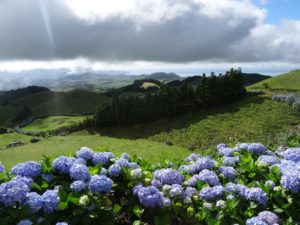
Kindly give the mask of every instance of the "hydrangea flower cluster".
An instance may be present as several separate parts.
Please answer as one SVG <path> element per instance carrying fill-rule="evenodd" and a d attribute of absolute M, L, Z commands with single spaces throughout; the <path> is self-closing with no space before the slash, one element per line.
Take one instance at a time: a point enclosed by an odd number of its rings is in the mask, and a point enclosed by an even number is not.
<path fill-rule="evenodd" d="M 143 187 L 138 191 L 138 195 L 140 203 L 145 207 L 148 208 L 163 207 L 163 198 L 161 194 L 158 189 L 152 186 L 148 186 L 150 187 Z"/>
<path fill-rule="evenodd" d="M 174 184 L 182 184 L 184 178 L 182 174 L 176 170 L 168 168 L 169 169 L 164 169 L 157 171 L 154 172 L 154 178 L 159 181 L 160 181 L 162 185 L 167 184 L 171 185 Z"/>
<path fill-rule="evenodd" d="M 233 179 L 235 178 L 237 173 L 235 169 L 232 167 L 225 167 L 223 166 L 219 168 L 219 172 L 225 176 L 225 177 L 229 179 Z"/>
<path fill-rule="evenodd" d="M 112 180 L 105 176 L 101 175 L 93 175 L 89 183 L 89 189 L 94 193 L 100 193 L 105 194 L 110 192 L 112 187 Z"/>
<path fill-rule="evenodd" d="M 58 190 L 47 190 L 47 191 L 43 193 L 42 197 L 43 201 L 43 208 L 45 212 L 49 213 L 53 212 L 58 209 L 57 208 L 59 204 L 60 200 L 59 199 Z"/>
<path fill-rule="evenodd" d="M 86 147 L 83 147 L 79 149 L 76 154 L 77 158 L 81 158 L 87 161 L 90 160 L 92 160 L 94 156 L 94 152 L 90 149 Z"/>
<path fill-rule="evenodd" d="M 82 164 L 77 164 L 75 163 L 70 169 L 70 175 L 73 180 L 77 180 L 88 181 L 90 179 L 90 175 L 89 170 L 87 166 Z"/>
<path fill-rule="evenodd" d="M 10 173 L 16 175 L 24 176 L 29 177 L 30 177 L 34 178 L 40 176 L 41 172 L 41 166 L 40 164 L 33 161 L 27 161 L 29 162 L 19 163 L 13 167 Z"/>

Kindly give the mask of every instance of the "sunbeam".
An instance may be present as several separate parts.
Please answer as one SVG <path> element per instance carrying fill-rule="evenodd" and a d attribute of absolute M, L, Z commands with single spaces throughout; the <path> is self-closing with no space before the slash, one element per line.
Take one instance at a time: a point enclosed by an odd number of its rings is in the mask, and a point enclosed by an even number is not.
<path fill-rule="evenodd" d="M 45 24 L 47 35 L 52 47 L 53 52 L 55 49 L 55 44 L 52 31 L 51 26 L 51 22 L 49 18 L 49 17 L 44 0 L 39 0 L 39 4 L 42 16 L 43 16 L 43 20 Z"/>

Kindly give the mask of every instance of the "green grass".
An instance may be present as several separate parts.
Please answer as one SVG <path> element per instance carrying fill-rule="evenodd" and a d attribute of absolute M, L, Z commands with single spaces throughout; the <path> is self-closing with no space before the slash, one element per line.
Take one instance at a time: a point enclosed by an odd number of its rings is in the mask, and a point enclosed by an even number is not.
<path fill-rule="evenodd" d="M 6 149 L 6 146 L 12 142 L 15 141 L 21 141 L 27 144 L 28 143 L 30 143 L 30 139 L 32 139 L 32 137 L 15 133 L 8 133 L 6 134 L 1 134 L 0 137 L 0 152 L 4 149 Z M 1 158 L 0 156 L 0 160 L 1 162 Z M 8 151 L 11 150 L 10 148 Z"/>
<path fill-rule="evenodd" d="M 21 129 L 25 131 L 39 132 L 44 131 L 48 131 L 71 125 L 73 125 L 82 121 L 86 119 L 88 117 L 86 116 L 52 116 L 42 119 L 37 119 L 35 120 L 30 124 L 22 128 Z"/>
<path fill-rule="evenodd" d="M 86 146 L 98 151 L 102 150 L 111 151 L 118 155 L 123 152 L 126 152 L 132 155 L 136 154 L 137 155 L 149 160 L 154 163 L 166 159 L 173 160 L 171 161 L 181 160 L 190 153 L 187 149 L 177 146 L 168 146 L 164 144 L 149 140 L 137 140 L 119 139 L 82 133 L 76 133 L 72 135 L 63 137 L 57 136 L 43 139 L 41 142 L 35 143 L 0 151 L 0 161 L 8 168 L 10 168 L 17 163 L 29 160 L 38 160 L 43 158 L 43 155 L 50 156 L 57 156 L 63 154 L 69 154 L 73 153 L 81 147 Z"/>
<path fill-rule="evenodd" d="M 159 85 L 158 85 L 154 83 L 148 82 L 143 82 L 142 86 L 141 87 L 145 89 L 148 89 L 150 87 L 155 87 L 159 88 Z"/>
<path fill-rule="evenodd" d="M 264 84 L 267 84 L 270 89 L 275 89 L 291 91 L 290 90 L 300 91 L 300 69 L 296 70 L 294 70 L 288 73 L 276 76 L 260 82 L 250 87 L 253 88 L 264 88 Z"/>
<path fill-rule="evenodd" d="M 128 127 L 107 129 L 99 131 L 104 135 L 109 135 L 115 137 L 127 138 L 131 139 L 140 138 L 146 138 L 153 141 L 164 142 L 168 140 L 176 145 L 188 148 L 193 147 L 200 151 L 204 149 L 215 147 L 219 143 L 223 142 L 227 143 L 248 142 L 261 142 L 268 145 L 277 144 L 281 142 L 282 138 L 298 124 L 300 123 L 300 113 L 293 112 L 292 108 L 286 104 L 275 102 L 264 96 L 252 96 L 244 99 L 240 101 L 226 106 L 203 111 L 190 113 L 171 119 L 166 119 L 157 121 L 144 125 L 142 124 Z"/>

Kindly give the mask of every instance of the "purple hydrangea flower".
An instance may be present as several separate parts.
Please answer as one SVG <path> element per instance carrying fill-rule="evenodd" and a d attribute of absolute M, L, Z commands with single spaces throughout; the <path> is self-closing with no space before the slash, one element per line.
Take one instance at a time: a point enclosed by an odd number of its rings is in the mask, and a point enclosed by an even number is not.
<path fill-rule="evenodd" d="M 249 144 L 247 143 L 240 143 L 239 145 L 238 143 L 238 148 L 241 149 L 248 149 Z"/>
<path fill-rule="evenodd" d="M 25 183 L 19 180 L 12 180 L 6 183 L 2 183 L 0 186 L 0 202 L 4 204 L 7 207 L 11 207 L 15 205 L 17 203 L 21 203 L 26 197 L 26 195 L 29 191 L 28 185 Z"/>
<path fill-rule="evenodd" d="M 248 151 L 255 154 L 264 154 L 266 153 L 266 149 L 265 146 L 260 143 L 251 143 L 253 144 L 249 144 L 248 147 Z"/>
<path fill-rule="evenodd" d="M 213 186 L 219 185 L 220 183 L 219 179 L 217 175 L 214 171 L 210 171 L 210 170 L 205 169 L 203 170 L 199 173 L 199 176 L 200 180 L 201 180 L 206 183 Z"/>
<path fill-rule="evenodd" d="M 266 205 L 267 201 L 267 194 L 260 188 L 248 188 L 245 192 L 245 196 L 247 200 L 254 201 L 257 203 L 264 205 Z"/>
<path fill-rule="evenodd" d="M 231 179 L 235 178 L 236 177 L 236 173 L 237 173 L 235 169 L 232 167 L 223 167 L 225 166 L 219 168 L 219 172 L 225 176 L 226 178 Z"/>
<path fill-rule="evenodd" d="M 86 165 L 86 163 L 87 163 L 85 159 L 81 158 L 77 158 L 74 160 L 74 164 L 81 164 Z"/>
<path fill-rule="evenodd" d="M 0 163 L 0 173 L 5 172 L 5 168 L 1 162 Z"/>
<path fill-rule="evenodd" d="M 26 161 L 28 162 L 20 163 L 19 163 L 13 167 L 10 173 L 16 175 L 24 176 L 29 177 L 35 178 L 36 177 L 40 176 L 41 172 L 41 166 L 39 163 L 32 161 Z"/>
<path fill-rule="evenodd" d="M 73 164 L 73 165 L 70 169 L 70 175 L 73 180 L 77 180 L 88 181 L 90 179 L 90 175 L 89 170 L 87 166 L 82 164 Z"/>
<path fill-rule="evenodd" d="M 293 170 L 286 172 L 282 175 L 280 182 L 281 184 L 284 188 L 289 190 L 293 193 L 298 193 L 300 190 L 300 175 L 299 171 L 291 171 Z"/>
<path fill-rule="evenodd" d="M 130 168 L 131 165 L 130 164 L 128 160 L 123 158 L 118 159 L 115 163 L 115 164 L 119 164 L 121 166 L 126 168 Z"/>
<path fill-rule="evenodd" d="M 75 192 L 80 192 L 86 189 L 87 188 L 87 184 L 83 181 L 81 180 L 77 180 L 73 182 L 70 184 L 70 186 L 71 190 Z"/>
<path fill-rule="evenodd" d="M 112 165 L 111 165 L 108 170 L 108 172 L 111 177 L 116 177 L 120 175 L 118 174 L 120 174 L 122 170 L 120 164 L 116 163 Z"/>
<path fill-rule="evenodd" d="M 276 164 L 273 166 L 278 166 L 279 169 L 282 174 L 289 172 L 297 171 L 297 164 L 295 162 L 288 160 L 281 160 L 280 164 Z"/>
<path fill-rule="evenodd" d="M 224 195 L 225 189 L 223 186 L 219 185 L 217 186 L 211 187 L 207 187 L 203 188 L 200 192 L 200 196 L 203 200 L 210 201 L 215 199 L 219 197 L 222 197 Z"/>
<path fill-rule="evenodd" d="M 94 165 L 101 163 L 102 165 L 106 165 L 108 164 L 108 160 L 109 160 L 106 154 L 101 152 L 102 153 L 95 153 L 93 156 L 92 161 Z"/>
<path fill-rule="evenodd" d="M 50 213 L 54 212 L 57 208 L 59 204 L 60 200 L 59 199 L 58 190 L 47 190 L 47 191 L 43 193 L 42 197 L 43 201 L 43 208 L 45 212 Z"/>
<path fill-rule="evenodd" d="M 105 194 L 110 192 L 112 188 L 112 180 L 105 176 L 101 175 L 93 175 L 89 183 L 89 189 L 94 193 L 100 193 Z"/>
<path fill-rule="evenodd" d="M 106 170 L 103 166 L 101 169 L 100 175 L 107 175 L 108 173 L 107 168 Z"/>
<path fill-rule="evenodd" d="M 275 156 L 262 155 L 262 157 L 261 155 L 258 159 L 258 162 L 264 162 L 270 165 L 272 165 L 280 163 L 280 159 Z"/>
<path fill-rule="evenodd" d="M 60 222 L 56 223 L 56 225 L 68 225 L 68 223 L 64 222 Z"/>
<path fill-rule="evenodd" d="M 163 197 L 163 206 L 166 207 L 170 207 L 171 206 L 171 202 L 170 199 L 169 199 L 165 197 Z"/>
<path fill-rule="evenodd" d="M 171 185 L 171 187 L 169 193 L 170 197 L 182 197 L 184 196 L 184 192 L 182 186 L 178 184 L 175 184 Z"/>
<path fill-rule="evenodd" d="M 228 146 L 226 144 L 222 143 L 221 143 L 217 145 L 217 149 L 226 148 Z"/>
<path fill-rule="evenodd" d="M 161 194 L 158 189 L 152 186 L 148 187 L 143 187 L 139 190 L 138 194 L 139 200 L 142 205 L 147 208 L 161 207 L 162 209 L 163 205 L 163 198 Z"/>
<path fill-rule="evenodd" d="M 52 169 L 55 171 L 60 172 L 58 173 L 68 174 L 75 160 L 75 159 L 71 157 L 61 156 L 57 158 L 52 162 Z"/>
<path fill-rule="evenodd" d="M 170 185 L 175 184 L 182 184 L 184 178 L 182 174 L 176 170 L 168 168 L 169 169 L 162 169 L 156 172 L 158 173 L 154 174 L 155 178 L 161 182 L 163 184 L 161 185 L 168 184 Z"/>
<path fill-rule="evenodd" d="M 77 158 L 81 158 L 87 160 L 87 161 L 92 159 L 94 155 L 94 153 L 91 149 L 86 147 L 83 147 L 81 148 L 77 151 L 76 156 Z"/>
<path fill-rule="evenodd" d="M 201 157 L 197 154 L 193 153 L 189 155 L 185 160 L 185 161 L 190 162 L 195 162 L 196 161 Z"/>
<path fill-rule="evenodd" d="M 269 225 L 263 221 L 258 217 L 253 217 L 251 218 L 246 221 L 246 225 Z"/>
<path fill-rule="evenodd" d="M 288 149 L 280 153 L 280 154 L 284 159 L 294 161 L 292 162 L 299 163 L 300 161 L 300 148 L 292 148 Z"/>
<path fill-rule="evenodd" d="M 208 157 L 202 157 L 198 159 L 195 163 L 195 173 L 197 173 L 204 169 L 212 169 L 214 167 L 215 163 L 215 161 Z"/>
<path fill-rule="evenodd" d="M 241 184 L 237 184 L 229 182 L 226 186 L 226 191 L 229 192 L 237 194 L 243 197 L 247 197 L 245 195 L 246 190 L 248 189 L 247 186 Z"/>
<path fill-rule="evenodd" d="M 18 223 L 16 224 L 19 225 L 32 225 L 33 223 L 29 220 L 25 219 L 27 220 L 22 220 Z"/>
<path fill-rule="evenodd" d="M 239 157 L 237 156 L 233 157 L 225 157 L 223 160 L 223 165 L 226 166 L 233 166 L 237 164 L 238 162 L 239 164 Z"/>
<path fill-rule="evenodd" d="M 108 159 L 109 160 L 116 158 L 114 154 L 111 152 L 104 152 L 104 153 Z"/>
<path fill-rule="evenodd" d="M 260 212 L 258 215 L 259 218 L 263 221 L 269 225 L 274 225 L 279 223 L 279 219 L 278 219 L 277 215 L 269 211 L 262 211 L 264 212 Z"/>
<path fill-rule="evenodd" d="M 36 212 L 40 210 L 43 206 L 43 200 L 42 196 L 35 192 L 29 192 L 31 193 L 27 193 L 26 198 L 25 204 L 29 206 L 32 210 L 34 212 Z"/>

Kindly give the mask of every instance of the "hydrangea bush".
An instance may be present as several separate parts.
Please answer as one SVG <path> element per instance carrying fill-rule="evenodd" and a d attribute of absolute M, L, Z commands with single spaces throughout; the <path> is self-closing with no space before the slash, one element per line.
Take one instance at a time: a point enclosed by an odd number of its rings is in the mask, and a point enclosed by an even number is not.
<path fill-rule="evenodd" d="M 276 152 L 271 151 L 259 143 L 243 143 L 233 147 L 229 147 L 222 143 L 217 146 L 217 154 L 212 157 L 200 155 L 193 153 L 181 162 L 174 163 L 167 161 L 155 165 L 135 156 L 131 157 L 125 152 L 118 159 L 112 152 L 94 152 L 86 147 L 81 148 L 74 156 L 60 156 L 54 159 L 46 158 L 39 162 L 30 161 L 17 164 L 9 172 L 0 162 L 0 224 L 13 224 L 28 225 L 33 224 L 50 225 L 55 224 L 59 225 L 128 224 L 140 225 L 195 224 L 220 225 L 227 224 L 252 225 L 272 225 L 281 224 L 285 225 L 300 224 L 300 148 L 291 148 Z"/>
<path fill-rule="evenodd" d="M 286 94 L 276 94 L 272 96 L 272 100 L 280 102 L 284 102 L 288 104 L 293 107 L 293 110 L 297 112 L 300 112 L 300 97 L 294 94 L 290 93 Z"/>

